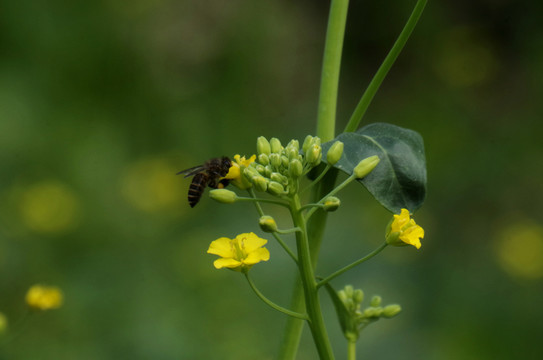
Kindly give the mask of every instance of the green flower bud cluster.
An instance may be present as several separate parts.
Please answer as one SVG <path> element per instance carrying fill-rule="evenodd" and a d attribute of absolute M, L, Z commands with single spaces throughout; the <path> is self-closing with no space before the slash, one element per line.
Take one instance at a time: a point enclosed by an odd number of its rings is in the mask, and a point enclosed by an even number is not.
<path fill-rule="evenodd" d="M 381 305 L 382 301 L 381 297 L 377 295 L 372 297 L 370 301 L 370 305 L 362 310 L 361 306 L 364 299 L 364 292 L 360 289 L 354 289 L 351 285 L 347 285 L 344 289 L 338 291 L 338 296 L 342 302 L 349 317 L 343 321 L 343 329 L 345 336 L 349 339 L 357 339 L 360 331 L 369 324 L 378 320 L 381 318 L 391 318 L 395 316 L 402 310 L 399 304 L 393 304 L 382 307 Z"/>
<path fill-rule="evenodd" d="M 294 194 L 298 189 L 298 179 L 320 163 L 322 156 L 321 142 L 319 138 L 308 136 L 302 147 L 305 150 L 301 154 L 300 147 L 298 140 L 292 140 L 284 147 L 278 138 L 267 139 L 262 136 L 257 139 L 257 157 L 256 161 L 252 163 L 243 171 L 243 175 L 252 183 L 257 191 L 267 192 L 275 196 L 285 196 Z"/>

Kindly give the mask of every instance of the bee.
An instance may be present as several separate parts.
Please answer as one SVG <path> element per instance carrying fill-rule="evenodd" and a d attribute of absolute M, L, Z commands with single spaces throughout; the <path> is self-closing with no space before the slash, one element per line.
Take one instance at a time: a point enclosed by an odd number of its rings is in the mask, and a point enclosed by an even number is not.
<path fill-rule="evenodd" d="M 188 201 L 190 206 L 193 207 L 198 203 L 204 191 L 206 186 L 216 189 L 217 188 L 222 188 L 228 185 L 229 180 L 221 178 L 227 175 L 231 166 L 231 160 L 227 157 L 224 156 L 219 158 L 213 158 L 207 161 L 202 165 L 196 166 L 179 172 L 177 175 L 183 174 L 185 177 L 194 176 L 188 191 Z"/>

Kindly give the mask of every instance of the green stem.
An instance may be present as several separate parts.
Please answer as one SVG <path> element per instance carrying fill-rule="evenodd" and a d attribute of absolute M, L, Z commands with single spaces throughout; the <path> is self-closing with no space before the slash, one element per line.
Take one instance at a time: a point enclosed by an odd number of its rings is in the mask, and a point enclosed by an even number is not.
<path fill-rule="evenodd" d="M 388 244 L 385 241 L 381 246 L 369 254 L 362 258 L 344 267 L 318 282 L 317 287 L 319 288 L 333 279 L 341 275 L 347 271 L 360 264 L 370 259 L 382 251 Z"/>
<path fill-rule="evenodd" d="M 308 316 L 305 314 L 303 314 L 287 309 L 276 304 L 264 296 L 256 287 L 253 282 L 248 273 L 245 273 L 245 276 L 250 286 L 257 296 L 264 302 L 269 306 L 278 311 L 295 318 L 304 320 L 308 320 Z"/>
<path fill-rule="evenodd" d="M 322 203 L 327 197 L 332 196 L 336 194 L 344 188 L 351 182 L 356 179 L 355 175 L 353 174 L 339 185 L 329 192 L 318 201 L 318 204 Z M 313 213 L 318 209 L 318 207 L 314 207 L 310 210 L 309 210 L 306 216 L 306 220 L 310 218 Z"/>
<path fill-rule="evenodd" d="M 311 259 L 310 248 L 306 226 L 306 222 L 302 214 L 299 196 L 295 194 L 291 202 L 291 213 L 294 225 L 299 227 L 302 231 L 296 233 L 296 237 L 298 257 L 298 264 L 302 285 L 304 292 L 306 312 L 309 318 L 309 325 L 317 351 L 321 360 L 327 360 L 334 359 L 334 357 L 325 326 L 317 290 L 317 284 L 315 278 L 313 264 Z"/>
<path fill-rule="evenodd" d="M 279 229 L 278 228 L 276 232 L 280 234 L 289 234 L 294 233 L 300 231 L 301 231 L 301 229 L 297 227 L 293 227 L 295 228 L 287 229 L 283 229 L 285 230 Z"/>
<path fill-rule="evenodd" d="M 338 88 L 341 62 L 343 42 L 348 9 L 349 0 L 332 0 L 331 5 L 326 36 L 321 77 L 321 81 L 318 110 L 317 135 L 324 142 L 334 139 Z"/>
<path fill-rule="evenodd" d="M 356 340 L 353 340 L 349 339 L 348 341 L 347 354 L 347 360 L 356 360 Z"/>
<path fill-rule="evenodd" d="M 281 344 L 279 359 L 284 360 L 295 360 L 303 329 L 304 322 L 298 319 L 288 317 Z M 328 213 L 319 209 L 307 223 L 307 234 L 309 239 L 310 253 L 313 269 L 315 269 L 317 263 L 326 224 Z M 327 193 L 334 188 L 335 182 L 338 174 L 338 170 L 333 168 L 312 191 L 311 200 L 315 203 Z M 292 292 L 291 308 L 300 312 L 305 311 L 305 301 L 303 288 L 300 279 L 297 277 Z"/>
<path fill-rule="evenodd" d="M 355 109 L 344 131 L 345 132 L 352 132 L 357 129 L 363 117 L 375 94 L 406 43 L 418 21 L 422 13 L 427 2 L 427 0 L 418 0 L 407 22 L 399 36 L 383 62 L 374 76 L 363 95 Z"/>
<path fill-rule="evenodd" d="M 288 246 L 276 232 L 271 233 L 280 245 L 294 261 L 295 263 L 299 263 L 297 257 Z M 264 213 L 262 208 L 259 202 L 255 201 L 255 206 L 260 217 L 264 216 Z M 255 194 L 253 189 L 249 187 L 248 192 L 252 198 L 255 198 Z"/>
<path fill-rule="evenodd" d="M 289 206 L 286 202 L 278 200 L 252 197 L 238 197 L 240 196 L 236 197 L 236 201 L 261 202 L 268 203 L 270 203 L 286 207 L 288 208 Z"/>
<path fill-rule="evenodd" d="M 331 4 L 324 50 L 318 110 L 317 129 L 317 135 L 323 141 L 332 140 L 335 136 L 335 122 L 341 58 L 349 0 L 332 0 Z M 296 355 L 303 328 L 303 322 L 289 317 L 282 342 L 279 359 L 286 360 L 294 360 Z M 311 259 L 313 268 L 315 267 L 319 252 L 327 217 L 327 213 L 321 210 L 313 218 L 308 224 L 308 231 Z M 317 202 L 324 194 L 333 189 L 337 175 L 337 170 L 333 169 L 324 177 L 323 181 L 313 188 L 312 195 L 313 202 Z M 297 310 L 302 310 L 304 306 L 304 295 L 298 279 L 293 290 L 292 307 Z"/>
<path fill-rule="evenodd" d="M 328 164 L 327 163 L 325 168 L 314 181 L 313 181 L 305 188 L 299 193 L 302 194 L 311 188 L 317 183 L 321 180 L 331 167 L 332 166 Z"/>

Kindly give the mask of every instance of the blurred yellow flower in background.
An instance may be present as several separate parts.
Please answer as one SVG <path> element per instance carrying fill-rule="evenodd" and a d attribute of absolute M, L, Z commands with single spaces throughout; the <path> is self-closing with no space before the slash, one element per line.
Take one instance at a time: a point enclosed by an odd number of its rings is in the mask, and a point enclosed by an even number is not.
<path fill-rule="evenodd" d="M 61 307 L 63 303 L 63 293 L 58 287 L 38 285 L 33 285 L 28 291 L 26 295 L 26 302 L 28 306 L 34 309 L 42 310 L 46 310 L 55 309 Z"/>
<path fill-rule="evenodd" d="M 179 184 L 178 178 L 174 175 L 177 171 L 177 167 L 164 158 L 157 157 L 138 161 L 128 166 L 123 175 L 121 181 L 121 191 L 123 196 L 131 205 L 140 210 L 151 213 L 154 212 L 175 209 L 176 213 L 180 208 L 179 204 L 184 197 L 185 192 Z"/>
<path fill-rule="evenodd" d="M 520 222 L 518 223 L 510 224 L 500 230 L 496 243 L 496 253 L 498 262 L 505 271 L 510 275 L 518 277 L 535 279 L 543 277 L 543 226 L 533 222 Z"/>
<path fill-rule="evenodd" d="M 229 268 L 233 270 L 244 272 L 248 271 L 253 265 L 260 262 L 269 260 L 270 254 L 268 250 L 262 247 L 267 243 L 267 240 L 261 238 L 252 233 L 244 233 L 240 234 L 233 239 L 222 237 L 212 242 L 209 247 L 207 253 L 214 254 L 222 257 L 214 261 L 214 265 L 216 269 Z"/>
<path fill-rule="evenodd" d="M 20 215 L 25 225 L 29 228 L 40 233 L 61 233 L 71 229 L 77 226 L 80 207 L 80 202 L 77 196 L 69 187 L 62 183 L 54 180 L 48 180 L 33 185 L 22 191 L 19 207 Z"/>
<path fill-rule="evenodd" d="M 1 335 L 6 332 L 8 325 L 8 321 L 6 317 L 3 313 L 0 312 L 0 335 Z"/>

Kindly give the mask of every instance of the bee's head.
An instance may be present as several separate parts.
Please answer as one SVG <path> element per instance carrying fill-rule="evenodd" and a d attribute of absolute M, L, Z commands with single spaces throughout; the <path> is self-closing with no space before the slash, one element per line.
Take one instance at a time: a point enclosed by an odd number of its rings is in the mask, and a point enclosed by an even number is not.
<path fill-rule="evenodd" d="M 228 157 L 224 156 L 223 158 L 222 156 L 222 165 L 224 168 L 228 168 L 229 169 L 231 165 L 231 161 Z"/>

